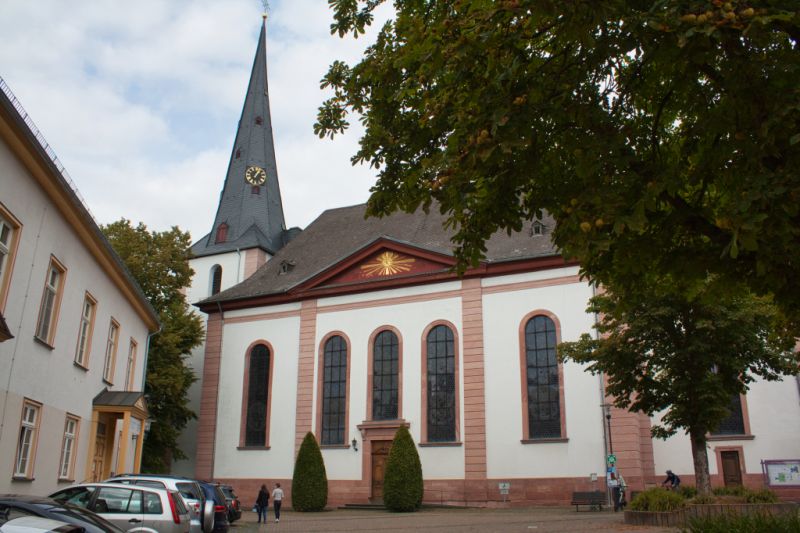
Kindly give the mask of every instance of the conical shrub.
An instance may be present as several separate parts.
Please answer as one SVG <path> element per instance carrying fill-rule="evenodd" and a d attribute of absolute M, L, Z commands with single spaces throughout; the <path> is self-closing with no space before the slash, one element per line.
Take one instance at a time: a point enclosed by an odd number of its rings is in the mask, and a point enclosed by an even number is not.
<path fill-rule="evenodd" d="M 400 427 L 396 432 L 387 461 L 384 480 L 384 503 L 389 510 L 400 512 L 409 512 L 417 510 L 421 505 L 423 494 L 423 481 L 421 464 L 417 450 L 410 433 L 406 427 Z"/>
<path fill-rule="evenodd" d="M 328 489 L 326 471 L 321 451 L 313 434 L 308 431 L 299 450 L 294 467 L 291 494 L 293 510 L 303 512 L 316 512 L 324 510 L 327 503 Z"/>

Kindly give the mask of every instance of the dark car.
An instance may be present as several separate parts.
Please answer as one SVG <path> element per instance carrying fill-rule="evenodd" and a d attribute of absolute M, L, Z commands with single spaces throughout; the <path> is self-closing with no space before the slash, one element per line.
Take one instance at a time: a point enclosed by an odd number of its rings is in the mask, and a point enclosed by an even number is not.
<path fill-rule="evenodd" d="M 228 519 L 228 511 L 227 502 L 224 494 L 219 486 L 213 483 L 200 481 L 200 485 L 203 490 L 205 497 L 208 502 L 213 502 L 213 507 L 214 515 L 213 526 L 211 531 L 215 533 L 227 533 L 230 527 L 230 523 Z"/>
<path fill-rule="evenodd" d="M 0 525 L 11 519 L 27 516 L 35 516 L 57 520 L 82 527 L 86 533 L 120 533 L 124 531 L 105 519 L 88 510 L 69 504 L 63 504 L 49 498 L 24 495 L 0 495 Z"/>
<path fill-rule="evenodd" d="M 230 524 L 240 519 L 242 514 L 240 502 L 232 486 L 225 484 L 220 484 L 219 486 L 223 493 L 226 499 L 228 508 L 228 517 Z"/>

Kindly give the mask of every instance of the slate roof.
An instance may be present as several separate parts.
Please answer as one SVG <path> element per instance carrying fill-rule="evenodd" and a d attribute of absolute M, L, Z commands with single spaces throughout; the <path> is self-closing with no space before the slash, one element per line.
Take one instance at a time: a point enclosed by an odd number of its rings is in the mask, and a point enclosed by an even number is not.
<path fill-rule="evenodd" d="M 274 254 L 286 242 L 284 217 L 277 172 L 268 90 L 266 54 L 266 22 L 261 30 L 246 96 L 242 111 L 218 208 L 211 231 L 192 246 L 192 253 L 196 256 L 204 256 L 257 247 Z M 265 169 L 267 177 L 258 194 L 253 194 L 252 186 L 245 181 L 245 171 L 250 166 L 257 166 Z M 223 222 L 228 226 L 226 242 L 216 243 L 216 230 Z"/>
<path fill-rule="evenodd" d="M 143 392 L 121 391 L 114 391 L 104 390 L 93 399 L 93 405 L 98 406 L 135 406 L 136 402 L 143 396 Z"/>
<path fill-rule="evenodd" d="M 421 209 L 414 213 L 398 213 L 382 218 L 364 218 L 365 204 L 327 210 L 314 221 L 247 280 L 202 301 L 197 305 L 281 294 L 286 292 L 382 238 L 452 257 L 453 246 L 450 240 L 453 232 L 442 227 L 445 218 L 434 205 L 427 214 Z M 486 263 L 496 263 L 560 255 L 550 239 L 554 221 L 548 217 L 540 221 L 545 227 L 545 234 L 537 237 L 532 234 L 532 222 L 527 222 L 521 231 L 510 236 L 503 232 L 495 233 L 487 243 Z M 289 271 L 282 272 L 283 263 L 294 264 Z"/>

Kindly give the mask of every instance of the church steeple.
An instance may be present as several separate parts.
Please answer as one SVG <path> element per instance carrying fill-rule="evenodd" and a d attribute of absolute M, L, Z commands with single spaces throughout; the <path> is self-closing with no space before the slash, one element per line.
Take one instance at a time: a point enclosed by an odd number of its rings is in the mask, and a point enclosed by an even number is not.
<path fill-rule="evenodd" d="M 191 249 L 195 256 L 215 255 L 240 249 L 259 248 L 273 255 L 284 245 L 285 224 L 277 173 L 268 91 L 266 55 L 266 17 L 265 13 L 246 96 L 225 180 L 213 226 L 210 233 L 198 241 Z"/>

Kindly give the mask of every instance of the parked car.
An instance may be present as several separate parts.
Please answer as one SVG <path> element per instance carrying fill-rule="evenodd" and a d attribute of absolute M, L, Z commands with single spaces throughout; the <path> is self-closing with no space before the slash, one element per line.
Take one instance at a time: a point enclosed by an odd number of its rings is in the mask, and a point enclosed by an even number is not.
<path fill-rule="evenodd" d="M 214 533 L 227 533 L 230 527 L 230 523 L 228 519 L 227 508 L 227 504 L 225 496 L 220 487 L 215 484 L 201 481 L 200 485 L 204 492 L 207 502 L 213 502 L 214 517 L 212 531 Z"/>
<path fill-rule="evenodd" d="M 82 527 L 56 520 L 34 516 L 25 516 L 6 521 L 0 528 L 0 533 L 83 533 Z"/>
<path fill-rule="evenodd" d="M 60 521 L 80 526 L 85 533 L 120 533 L 124 531 L 107 520 L 84 508 L 65 503 L 61 503 L 49 498 L 25 495 L 0 495 L 0 525 L 5 521 L 27 516 L 36 516 Z"/>
<path fill-rule="evenodd" d="M 184 477 L 158 474 L 122 474 L 104 481 L 108 483 L 118 483 L 152 487 L 176 491 L 180 493 L 190 511 L 190 533 L 211 533 L 213 524 L 213 506 L 209 504 L 209 510 L 204 513 L 205 499 L 204 493 L 198 481 Z M 202 526 L 205 521 L 209 522 L 207 530 Z M 209 516 L 208 520 L 203 520 L 205 514 Z"/>
<path fill-rule="evenodd" d="M 218 484 L 226 499 L 228 510 L 228 519 L 230 523 L 232 523 L 240 519 L 242 514 L 240 502 L 232 486 L 225 484 Z"/>
<path fill-rule="evenodd" d="M 180 494 L 176 491 L 151 487 L 124 485 L 116 483 L 85 483 L 60 490 L 50 495 L 54 500 L 87 508 L 125 530 L 130 532 L 175 533 L 190 533 L 190 514 Z"/>

